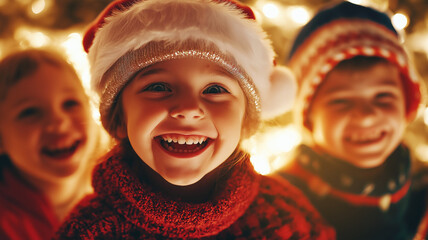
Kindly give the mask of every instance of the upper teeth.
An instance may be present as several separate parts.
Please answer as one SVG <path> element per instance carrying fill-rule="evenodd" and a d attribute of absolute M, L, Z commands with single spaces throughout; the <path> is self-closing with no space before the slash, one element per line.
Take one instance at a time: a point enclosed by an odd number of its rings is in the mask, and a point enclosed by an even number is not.
<path fill-rule="evenodd" d="M 199 136 L 190 136 L 178 135 L 180 136 L 174 135 L 162 135 L 162 139 L 170 143 L 172 142 L 180 144 L 185 144 L 189 145 L 196 144 L 200 144 L 206 141 L 207 137 Z"/>
<path fill-rule="evenodd" d="M 362 135 L 358 134 L 354 134 L 350 136 L 350 140 L 353 141 L 357 142 L 368 141 L 377 139 L 381 136 L 382 132 L 380 131 L 374 131 L 376 132 L 372 132 Z"/>

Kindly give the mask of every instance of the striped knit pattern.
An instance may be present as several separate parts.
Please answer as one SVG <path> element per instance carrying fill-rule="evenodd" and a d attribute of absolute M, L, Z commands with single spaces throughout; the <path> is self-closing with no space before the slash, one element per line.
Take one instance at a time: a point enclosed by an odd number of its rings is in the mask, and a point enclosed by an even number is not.
<path fill-rule="evenodd" d="M 307 113 L 313 97 L 318 87 L 333 68 L 342 61 L 357 56 L 372 56 L 381 57 L 386 59 L 398 67 L 402 75 L 406 93 L 406 109 L 408 115 L 413 116 L 417 110 L 420 100 L 419 80 L 396 32 L 392 31 L 391 26 L 387 26 L 366 17 L 365 12 L 368 8 L 359 7 L 354 10 L 361 11 L 361 16 L 346 17 L 346 12 L 341 16 L 329 21 L 325 23 L 317 23 L 319 19 L 327 18 L 330 13 L 320 12 L 318 18 L 314 18 L 303 30 L 299 36 L 299 42 L 295 42 L 289 61 L 289 65 L 298 80 L 299 88 L 298 98 L 296 102 L 296 114 L 300 123 L 307 128 Z M 345 2 L 337 7 L 337 12 L 346 7 L 358 6 L 348 2 Z M 380 15 L 387 19 L 387 16 Z"/>

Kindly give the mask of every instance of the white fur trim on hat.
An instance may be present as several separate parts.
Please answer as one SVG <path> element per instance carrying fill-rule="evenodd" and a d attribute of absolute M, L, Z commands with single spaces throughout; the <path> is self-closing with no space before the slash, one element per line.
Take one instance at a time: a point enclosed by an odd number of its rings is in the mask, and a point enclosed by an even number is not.
<path fill-rule="evenodd" d="M 235 6 L 227 2 L 221 3 L 209 0 L 145 0 L 133 4 L 130 8 L 114 12 L 96 32 L 92 45 L 89 49 L 89 58 L 91 65 L 92 85 L 100 95 L 104 94 L 106 84 L 102 82 L 103 76 L 119 58 L 131 51 L 135 51 L 151 42 L 160 42 L 164 41 L 172 44 L 184 42 L 188 40 L 201 40 L 215 44 L 221 52 L 234 58 L 236 62 L 252 80 L 260 97 L 262 116 L 271 117 L 289 110 L 294 95 L 295 85 L 293 76 L 286 70 L 283 75 L 277 73 L 278 67 L 273 66 L 275 54 L 265 32 L 254 20 L 250 19 Z"/>
<path fill-rule="evenodd" d="M 279 115 L 287 111 L 293 107 L 295 96 L 296 98 L 297 84 L 294 77 L 291 71 L 287 68 L 282 66 L 277 66 L 272 69 L 270 80 L 270 89 L 267 90 L 266 96 L 262 100 L 263 111 L 262 112 L 262 119 L 269 119 Z"/>

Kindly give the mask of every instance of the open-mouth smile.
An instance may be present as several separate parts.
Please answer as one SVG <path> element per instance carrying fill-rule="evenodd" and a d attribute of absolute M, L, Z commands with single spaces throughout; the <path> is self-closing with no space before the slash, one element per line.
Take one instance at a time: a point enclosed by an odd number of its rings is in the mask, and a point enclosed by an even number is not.
<path fill-rule="evenodd" d="M 57 148 L 45 147 L 42 150 L 42 154 L 43 154 L 49 157 L 57 159 L 63 159 L 68 158 L 73 155 L 79 146 L 81 142 L 79 139 L 72 144 L 70 146 Z"/>
<path fill-rule="evenodd" d="M 355 144 L 368 144 L 377 142 L 381 140 L 386 136 L 386 132 L 384 131 L 379 131 L 375 132 L 372 132 L 368 134 L 363 135 L 355 134 L 348 137 L 347 140 Z"/>
<path fill-rule="evenodd" d="M 160 145 L 162 149 L 166 151 L 168 154 L 179 157 L 190 157 L 198 155 L 204 151 L 207 147 L 211 141 L 211 139 L 207 137 L 203 136 L 190 135 L 166 134 L 167 135 L 162 135 L 155 138 Z"/>

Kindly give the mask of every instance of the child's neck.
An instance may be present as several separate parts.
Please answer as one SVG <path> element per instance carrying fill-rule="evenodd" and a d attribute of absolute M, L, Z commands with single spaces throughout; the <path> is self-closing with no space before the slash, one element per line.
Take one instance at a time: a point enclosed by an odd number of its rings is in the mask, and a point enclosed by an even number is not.
<path fill-rule="evenodd" d="M 155 191 L 158 191 L 167 196 L 175 200 L 179 200 L 192 203 L 202 203 L 207 201 L 212 198 L 216 191 L 216 188 L 218 183 L 219 177 L 222 172 L 220 167 L 215 169 L 206 175 L 201 179 L 195 183 L 185 186 L 181 186 L 172 184 L 167 181 L 160 175 L 148 166 L 140 159 L 135 159 L 135 161 L 139 161 L 140 163 L 134 161 L 133 165 L 138 165 L 133 169 L 136 169 L 137 174 L 141 181 L 148 183 Z"/>
<path fill-rule="evenodd" d="M 50 181 L 43 179 L 35 178 L 21 175 L 28 183 L 42 193 L 49 201 L 58 220 L 61 221 L 65 218 L 70 211 L 78 202 L 81 199 L 88 193 L 92 192 L 92 188 L 90 182 L 90 178 L 86 172 L 82 172 L 69 177 L 63 178 L 56 181 Z"/>

